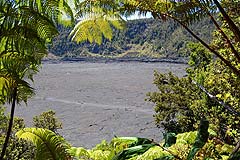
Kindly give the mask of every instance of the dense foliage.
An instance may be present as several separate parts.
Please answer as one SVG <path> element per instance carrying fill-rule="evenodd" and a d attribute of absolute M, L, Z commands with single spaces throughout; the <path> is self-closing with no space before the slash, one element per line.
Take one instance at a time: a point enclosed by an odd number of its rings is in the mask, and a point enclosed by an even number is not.
<path fill-rule="evenodd" d="M 167 74 L 163 74 L 155 72 L 154 76 L 155 76 L 154 82 L 157 86 L 159 91 L 148 94 L 148 100 L 155 103 L 155 117 L 157 124 L 164 127 L 166 131 L 177 132 L 183 132 L 193 130 L 196 126 L 198 121 L 204 116 L 210 121 L 210 127 L 217 132 L 220 139 L 229 143 L 237 142 L 239 137 L 239 125 L 240 119 L 238 113 L 240 112 L 239 107 L 239 91 L 238 87 L 239 83 L 239 79 L 230 72 L 229 69 L 225 68 L 219 60 L 211 59 L 208 52 L 202 53 L 205 50 L 199 44 L 192 45 L 192 52 L 189 64 L 193 67 L 188 69 L 188 77 L 184 77 L 180 78 L 173 75 L 171 73 Z M 203 86 L 208 90 L 206 94 L 199 86 Z M 204 56 L 195 56 L 200 53 Z"/>
<path fill-rule="evenodd" d="M 41 113 L 39 116 L 34 116 L 33 119 L 33 126 L 37 128 L 44 128 L 52 131 L 56 134 L 58 129 L 62 129 L 62 124 L 57 118 L 54 111 L 50 110 L 49 111 Z"/>
<path fill-rule="evenodd" d="M 189 65 L 190 66 L 187 70 L 187 77 L 180 78 L 170 74 L 155 73 L 155 79 L 154 83 L 158 86 L 159 92 L 149 93 L 149 100 L 156 104 L 155 109 L 156 112 L 155 117 L 158 124 L 165 127 L 166 131 L 181 132 L 192 130 L 197 126 L 198 122 L 202 117 L 206 117 L 210 123 L 210 128 L 214 130 L 217 134 L 215 138 L 219 141 L 231 144 L 235 144 L 239 143 L 240 133 L 240 126 L 239 128 L 240 119 L 239 96 L 240 98 L 239 85 L 240 83 L 238 74 L 233 73 L 231 69 L 227 68 L 225 63 L 219 59 L 216 58 L 213 54 L 208 51 L 199 43 L 193 43 L 188 45 L 191 51 Z M 232 59 L 231 64 L 235 67 L 239 69 L 239 64 L 237 56 L 233 53 L 233 49 L 230 47 L 232 45 L 239 53 L 239 42 L 231 36 L 233 36 L 232 31 L 227 26 L 226 21 L 223 20 L 222 29 L 214 32 L 214 37 L 211 45 L 224 57 L 227 59 Z M 239 28 L 239 22 L 236 17 L 239 17 L 239 12 L 234 12 L 235 7 L 226 1 L 225 7 L 233 11 L 230 13 Z M 228 34 L 231 40 L 231 45 L 227 42 L 229 41 L 220 33 L 223 31 Z M 181 128 L 180 130 L 176 130 L 175 128 Z M 237 4 L 240 2 L 234 2 Z"/>
<path fill-rule="evenodd" d="M 86 41 L 100 43 L 112 38 L 111 27 L 122 28 L 121 18 L 120 14 L 127 14 L 138 11 L 145 13 L 150 12 L 154 18 L 161 22 L 171 19 L 170 24 L 170 35 L 173 28 L 178 27 L 173 21 L 180 25 L 202 44 L 188 44 L 191 50 L 190 55 L 189 68 L 187 72 L 187 77 L 180 78 L 170 74 L 166 75 L 155 73 L 155 82 L 160 92 L 149 93 L 149 100 L 156 104 L 155 110 L 157 123 L 165 128 L 167 132 L 176 132 L 170 133 L 174 139 L 170 144 L 167 139 L 163 147 L 159 144 L 147 139 L 132 137 L 132 142 L 125 145 L 120 144 L 121 151 L 118 145 L 104 143 L 96 147 L 98 150 L 89 151 L 82 148 L 73 148 L 60 136 L 52 132 L 61 126 L 55 120 L 54 113 L 45 113 L 35 120 L 37 127 L 45 126 L 53 131 L 40 128 L 25 128 L 21 119 L 15 119 L 15 128 L 13 128 L 15 106 L 17 102 L 26 101 L 32 95 L 33 90 L 25 79 L 33 80 L 32 76 L 36 73 L 43 57 L 46 53 L 46 46 L 57 33 L 57 23 L 70 18 L 69 25 L 73 20 L 73 14 L 70 6 L 64 0 L 54 1 L 49 0 L 43 1 L 22 0 L 18 1 L 8 1 L 0 0 L 0 84 L 1 92 L 0 96 L 1 104 L 11 103 L 11 112 L 8 125 L 1 125 L 0 141 L 3 145 L 0 159 L 16 159 L 26 158 L 25 153 L 29 152 L 28 159 L 72 159 L 71 155 L 76 158 L 95 159 L 111 159 L 115 160 L 128 159 L 226 159 L 239 159 L 240 153 L 240 106 L 240 93 L 239 89 L 240 79 L 240 52 L 239 8 L 240 2 L 236 0 L 226 0 L 219 2 L 215 0 L 207 1 L 203 0 L 191 1 L 125 0 L 111 1 L 107 0 L 99 1 L 88 0 L 84 1 L 76 1 L 76 18 L 83 17 L 84 19 L 75 26 L 70 35 L 77 42 Z M 214 33 L 214 39 L 210 45 L 188 25 L 199 20 L 207 15 L 217 29 Z M 164 51 L 164 46 L 157 41 L 152 41 L 152 37 L 163 34 L 154 31 L 150 36 L 140 37 L 148 41 L 141 41 L 133 38 L 134 32 L 128 32 L 132 43 L 138 43 L 142 46 L 134 48 L 134 52 L 146 48 L 151 53 L 155 53 L 159 49 Z M 0 109 L 0 122 L 7 123 L 8 117 L 4 115 L 4 110 Z M 20 130 L 15 135 L 21 139 L 32 141 L 35 147 L 27 142 L 17 140 L 12 131 Z M 42 117 L 49 117 L 53 125 L 47 125 Z M 173 41 L 179 52 L 184 44 Z M 222 13 L 218 17 L 221 25 L 215 20 L 214 12 Z M 121 43 L 125 48 L 130 47 L 125 43 Z M 154 21 L 150 20 L 150 25 L 154 26 Z M 125 138 L 116 138 L 118 142 Z M 178 135 L 174 138 L 175 133 L 183 133 Z M 119 31 L 116 37 L 121 36 Z M 194 131 L 199 126 L 198 132 Z M 140 28 L 145 25 L 140 24 Z"/>
<path fill-rule="evenodd" d="M 95 160 L 127 160 L 125 159 L 134 160 L 165 160 L 163 159 L 172 160 L 176 159 L 181 160 L 214 159 L 233 160 L 239 158 L 239 156 L 231 154 L 233 152 L 234 146 L 223 143 L 217 143 L 213 140 L 209 139 L 209 135 L 214 137 L 216 133 L 208 129 L 208 121 L 202 118 L 198 131 L 186 132 L 175 136 L 175 142 L 167 147 L 163 147 L 163 142 L 157 143 L 152 140 L 146 138 L 132 137 L 116 137 L 112 139 L 110 143 L 109 143 L 104 140 L 91 149 L 86 149 L 82 147 L 73 147 L 68 144 L 63 138 L 46 129 L 27 128 L 23 129 L 16 133 L 19 138 L 28 140 L 34 143 L 37 149 L 36 153 L 36 159 L 41 159 L 41 158 L 57 160 L 60 159 Z M 169 142 L 165 138 L 165 144 Z"/>

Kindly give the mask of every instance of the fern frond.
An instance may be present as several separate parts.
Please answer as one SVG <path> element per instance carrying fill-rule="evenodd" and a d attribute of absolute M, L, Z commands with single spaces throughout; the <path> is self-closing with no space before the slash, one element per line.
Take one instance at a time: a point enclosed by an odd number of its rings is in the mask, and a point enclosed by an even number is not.
<path fill-rule="evenodd" d="M 159 18 L 160 17 L 164 20 L 166 20 L 166 15 L 170 15 L 178 19 L 183 23 L 187 25 L 197 21 L 205 17 L 206 17 L 207 13 L 206 11 L 213 12 L 217 11 L 216 7 L 215 6 L 211 0 L 207 1 L 208 0 L 126 0 L 124 4 L 124 9 L 131 13 L 136 12 L 134 13 L 138 12 L 146 14 L 148 12 L 152 13 L 153 17 L 155 18 Z"/>
<path fill-rule="evenodd" d="M 112 32 L 112 27 L 114 27 L 120 29 L 124 28 L 124 24 L 119 12 L 114 10 L 114 8 L 116 9 L 115 3 L 118 4 L 117 2 L 109 1 L 95 1 L 86 0 L 82 1 L 77 1 L 76 4 L 77 10 L 76 17 L 80 19 L 80 20 L 74 28 L 70 34 L 70 37 L 75 41 L 79 43 L 84 41 L 95 42 L 98 44 L 102 44 L 103 37 L 108 38 L 106 39 L 111 40 L 113 35 Z M 108 2 L 110 3 L 105 3 Z"/>
<path fill-rule="evenodd" d="M 75 158 L 80 159 L 90 159 L 90 157 L 91 157 L 89 152 L 85 149 L 81 147 L 76 148 L 78 147 L 72 147 L 69 149 L 67 149 L 68 153 Z"/>
<path fill-rule="evenodd" d="M 91 19 L 86 19 L 79 22 L 70 33 L 70 37 L 72 37 L 72 40 L 78 42 L 88 41 L 92 43 L 93 42 L 100 44 L 102 43 L 102 38 L 103 36 L 108 39 L 111 40 L 113 35 L 112 30 L 112 26 L 116 27 L 117 28 L 122 29 L 123 27 L 122 23 L 115 19 L 111 20 L 106 19 L 102 17 L 95 17 Z"/>
<path fill-rule="evenodd" d="M 74 19 L 73 13 L 71 8 L 66 0 L 47 0 L 43 1 L 39 0 L 17 0 L 19 7 L 28 7 L 35 11 L 36 12 L 40 13 L 48 19 L 56 23 L 59 23 L 65 25 L 73 25 Z M 65 22 L 67 23 L 64 23 Z"/>
<path fill-rule="evenodd" d="M 16 133 L 16 135 L 18 138 L 30 141 L 36 146 L 37 150 L 36 156 L 36 160 L 48 159 L 49 160 L 67 160 L 70 156 L 68 152 L 67 151 L 70 147 L 62 137 L 57 135 L 53 132 L 49 130 L 40 128 L 24 128 Z"/>

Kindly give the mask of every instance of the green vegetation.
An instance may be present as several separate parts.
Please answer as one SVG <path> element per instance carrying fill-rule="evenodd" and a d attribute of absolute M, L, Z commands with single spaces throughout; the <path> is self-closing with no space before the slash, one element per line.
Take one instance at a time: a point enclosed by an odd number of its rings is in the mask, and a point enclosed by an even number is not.
<path fill-rule="evenodd" d="M 51 110 L 50 110 L 46 112 L 44 112 L 38 116 L 34 116 L 33 119 L 33 126 L 37 128 L 44 128 L 50 130 L 56 134 L 58 129 L 62 129 L 62 124 L 57 118 L 55 115 L 55 112 Z"/>
<path fill-rule="evenodd" d="M 6 151 L 4 160 L 5 159 L 12 160 L 20 159 L 21 160 L 33 160 L 36 155 L 37 148 L 33 145 L 33 143 L 25 141 L 24 139 L 20 140 L 16 137 L 15 133 L 19 131 L 20 130 L 25 128 L 24 120 L 22 118 L 14 117 L 14 121 L 12 130 L 9 141 L 9 144 Z M 58 126 L 54 128 L 55 133 L 57 133 L 57 130 L 60 129 L 59 126 L 61 123 L 55 116 L 55 112 L 51 111 L 44 112 L 38 116 L 33 117 L 33 126 L 38 128 L 40 126 L 45 129 L 50 129 L 53 127 L 49 128 L 48 126 Z M 5 112 L 5 107 L 0 107 L 0 135 L 0 144 L 3 144 L 6 136 L 5 134 L 6 132 L 6 125 L 10 118 L 10 117 L 5 115 L 4 110 Z M 50 121 L 43 121 L 43 117 L 48 117 L 46 118 L 52 120 Z M 51 134 L 51 131 L 47 132 Z"/>
<path fill-rule="evenodd" d="M 34 157 L 34 148 L 30 143 L 23 140 L 19 140 L 14 134 L 19 130 L 24 128 L 25 127 L 24 120 L 20 118 L 16 117 L 14 117 L 14 121 L 12 131 L 10 135 L 9 142 L 7 143 L 9 143 L 5 153 L 5 158 L 3 159 L 6 159 L 6 156 L 9 160 L 24 159 L 33 159 Z M 6 132 L 7 130 L 6 125 L 8 122 L 10 118 L 10 117 L 5 115 L 5 109 L 4 107 L 0 107 L 0 130 L 0 142 L 1 146 L 4 142 L 6 137 Z"/>
<path fill-rule="evenodd" d="M 53 132 L 49 130 L 41 128 L 24 128 L 16 133 L 16 135 L 18 138 L 28 140 L 32 142 L 36 147 L 36 154 L 35 159 L 37 160 L 48 159 L 56 160 L 60 160 L 69 159 L 67 158 L 71 156 L 66 152 L 66 150 L 68 147 L 69 149 L 68 145 L 63 138 L 57 135 Z"/>
<path fill-rule="evenodd" d="M 42 1 L 28 0 L 14 0 L 10 1 L 6 0 L 0 0 L 0 87 L 1 91 L 0 98 L 1 105 L 7 104 L 11 104 L 11 110 L 9 122 L 5 126 L 7 129 L 4 143 L 1 143 L 2 147 L 0 159 L 8 158 L 6 155 L 7 148 L 11 137 L 14 119 L 14 115 L 16 104 L 22 101 L 27 102 L 28 98 L 32 96 L 35 92 L 28 82 L 29 81 L 33 81 L 33 75 L 37 73 L 42 59 L 47 53 L 47 46 L 58 33 L 57 28 L 58 23 L 68 26 L 72 25 L 75 20 L 73 14 L 71 7 L 68 3 L 68 1 L 62 0 L 53 1 L 51 0 Z M 89 35 L 88 40 L 93 37 L 99 40 L 99 37 L 106 36 L 110 38 L 103 29 L 96 35 Z M 87 15 L 90 11 L 86 10 L 77 13 Z M 91 23 L 92 19 L 93 20 L 91 16 L 86 16 L 89 18 L 87 22 Z M 110 23 L 111 22 L 116 20 L 111 17 Z M 91 33 L 91 27 L 90 29 L 85 32 Z M 100 22 L 106 20 L 101 18 Z M 95 19 L 100 17 L 96 16 Z"/>
<path fill-rule="evenodd" d="M 69 6 L 62 1 L 55 2 L 51 1 L 46 1 L 46 3 L 39 1 L 30 1 L 26 0 L 18 1 L 11 1 L 1 0 L 0 3 L 0 47 L 0 67 L 1 101 L 1 105 L 7 103 L 11 104 L 11 112 L 7 131 L 4 143 L 2 147 L 0 159 L 3 159 L 6 152 L 12 129 L 16 104 L 22 101 L 27 102 L 27 99 L 33 95 L 33 89 L 26 80 L 33 80 L 33 75 L 38 72 L 38 68 L 41 63 L 41 59 L 47 54 L 46 44 L 51 41 L 53 37 L 57 35 L 58 31 L 54 25 L 63 18 L 63 14 L 70 17 L 69 21 L 73 23 L 72 12 Z M 66 17 L 63 21 L 67 22 Z"/>
<path fill-rule="evenodd" d="M 187 47 L 187 43 L 195 40 L 191 35 L 180 26 L 172 21 L 162 22 L 152 19 L 142 19 L 136 20 L 127 21 L 125 29 L 121 30 L 114 30 L 112 40 L 103 39 L 103 43 L 100 45 L 96 43 L 91 43 L 87 42 L 78 44 L 76 42 L 72 42 L 68 37 L 71 29 L 60 26 L 58 27 L 60 34 L 53 40 L 53 44 L 49 48 L 49 52 L 57 56 L 64 57 L 79 57 L 92 56 L 94 57 L 99 55 L 107 57 L 150 57 L 154 58 L 165 57 L 171 57 L 188 56 L 189 52 Z M 209 19 L 205 18 L 199 22 L 192 25 L 191 26 L 201 37 L 208 42 L 211 40 L 212 35 L 213 27 Z"/>
<path fill-rule="evenodd" d="M 230 144 L 237 144 L 240 137 L 240 130 L 239 126 L 240 118 L 239 97 L 240 95 L 238 87 L 240 83 L 238 74 L 234 74 L 231 69 L 227 68 L 223 62 L 216 58 L 199 43 L 190 43 L 189 47 L 191 51 L 189 62 L 189 68 L 187 69 L 188 77 L 179 78 L 171 74 L 163 74 L 155 72 L 155 78 L 154 82 L 159 90 L 158 92 L 148 93 L 148 100 L 156 104 L 155 109 L 156 113 L 155 116 L 156 122 L 159 126 L 163 126 L 166 130 L 166 131 L 178 133 L 195 130 L 199 120 L 203 117 L 205 117 L 209 120 L 211 129 L 215 131 L 217 135 L 214 137 L 221 141 Z M 232 65 L 237 68 L 239 68 L 238 58 L 232 53 L 232 49 L 223 45 L 226 40 L 224 36 L 218 36 L 221 34 L 221 30 L 214 32 L 214 38 L 212 44 L 218 52 L 222 54 L 227 59 L 232 59 Z M 226 21 L 223 21 L 222 30 L 223 30 L 230 35 L 231 31 L 226 28 Z M 239 50 L 239 42 L 231 41 L 233 47 Z M 230 16 L 237 17 L 239 13 L 232 12 Z M 235 6 L 229 6 L 229 3 L 226 3 L 230 9 Z"/>
<path fill-rule="evenodd" d="M 227 0 L 219 2 L 215 0 L 209 1 L 169 1 L 147 0 L 141 1 L 137 0 L 99 1 L 75 1 L 76 12 L 75 16 L 67 2 L 63 0 L 55 1 L 34 1 L 30 0 L 10 1 L 0 0 L 0 86 L 1 92 L 0 97 L 1 105 L 11 104 L 11 112 L 9 117 L 4 114 L 4 109 L 0 107 L 0 140 L 2 147 L 0 159 L 51 159 L 55 160 L 62 159 L 111 159 L 116 160 L 129 159 L 133 160 L 138 159 L 189 159 L 240 159 L 240 92 L 239 88 L 240 80 L 240 49 L 239 8 L 240 2 L 236 0 Z M 14 118 L 15 103 L 26 102 L 34 93 L 27 80 L 33 80 L 33 75 L 37 73 L 42 59 L 47 52 L 47 46 L 57 34 L 57 24 L 63 22 L 67 25 L 73 24 L 75 18 L 86 18 L 77 24 L 71 33 L 72 39 L 78 42 L 86 41 L 100 43 L 113 38 L 111 27 L 122 28 L 121 14 L 132 14 L 137 11 L 144 13 L 150 12 L 157 21 L 161 23 L 169 19 L 171 24 L 166 26 L 175 26 L 174 21 L 194 37 L 199 43 L 188 43 L 190 58 L 186 77 L 180 78 L 170 74 L 163 74 L 155 72 L 155 78 L 154 82 L 160 91 L 148 94 L 148 100 L 156 104 L 155 108 L 156 114 L 154 115 L 159 126 L 163 126 L 166 132 L 166 141 L 163 145 L 144 138 L 130 137 L 115 138 L 109 143 L 104 141 L 91 150 L 87 150 L 83 148 L 72 148 L 61 136 L 53 133 L 62 126 L 51 111 L 34 118 L 35 126 L 48 128 L 24 128 L 23 119 Z M 204 17 L 209 17 L 212 23 L 217 29 L 210 44 L 188 25 L 199 21 Z M 145 42 L 132 38 L 136 32 L 128 31 L 132 42 L 141 46 L 134 46 L 134 52 L 140 48 L 147 48 L 150 54 L 164 47 L 152 39 L 161 32 L 152 32 L 157 35 L 145 36 Z M 152 27 L 157 23 L 152 20 L 147 20 Z M 186 44 L 176 44 L 178 50 Z M 216 11 L 218 15 L 219 24 L 214 16 Z M 138 26 L 143 27 L 149 23 L 144 23 Z M 117 38 L 123 32 L 118 32 Z M 174 32 L 171 28 L 169 32 Z"/>
<path fill-rule="evenodd" d="M 167 147 L 163 147 L 163 143 L 157 143 L 145 138 L 133 137 L 117 137 L 112 139 L 110 143 L 109 143 L 104 140 L 91 149 L 86 149 L 82 147 L 72 147 L 61 137 L 46 129 L 26 128 L 16 133 L 19 138 L 29 140 L 34 143 L 38 149 L 36 159 L 40 159 L 44 156 L 49 159 L 66 159 L 71 158 L 79 160 L 127 160 L 125 159 L 134 160 L 163 160 L 165 159 L 170 160 L 177 159 L 181 160 L 204 159 L 231 159 L 229 155 L 233 152 L 234 146 L 222 143 L 217 144 L 212 140 L 208 139 L 209 135 L 208 128 L 208 120 L 201 120 L 198 132 L 197 131 L 191 132 L 187 132 L 177 135 L 175 143 Z M 210 132 L 210 136 L 214 136 L 214 132 Z M 50 140 L 46 140 L 47 137 Z M 52 155 L 53 152 L 56 155 Z M 56 153 L 56 148 L 58 150 Z M 62 158 L 55 158 L 60 157 Z"/>

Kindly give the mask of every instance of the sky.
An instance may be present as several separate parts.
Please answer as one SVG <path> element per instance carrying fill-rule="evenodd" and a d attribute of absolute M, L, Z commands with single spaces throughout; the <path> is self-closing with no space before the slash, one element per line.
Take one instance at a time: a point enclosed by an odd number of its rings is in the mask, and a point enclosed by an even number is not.
<path fill-rule="evenodd" d="M 147 13 L 146 16 L 140 15 L 137 13 L 125 19 L 128 20 L 140 19 L 147 18 L 151 18 L 152 17 L 151 13 Z"/>

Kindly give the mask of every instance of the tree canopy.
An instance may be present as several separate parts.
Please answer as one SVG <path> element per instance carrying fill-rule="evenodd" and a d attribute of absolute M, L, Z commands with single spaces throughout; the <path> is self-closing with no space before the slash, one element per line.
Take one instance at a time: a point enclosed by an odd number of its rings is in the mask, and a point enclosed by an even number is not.
<path fill-rule="evenodd" d="M 138 11 L 143 14 L 150 12 L 155 19 L 167 20 L 171 19 L 175 21 L 179 24 L 185 29 L 205 47 L 222 61 L 237 75 L 239 76 L 240 72 L 239 68 L 234 65 L 237 63 L 240 61 L 240 56 L 234 44 L 240 42 L 239 36 L 240 32 L 237 25 L 231 18 L 225 10 L 228 8 L 227 3 L 233 3 L 237 5 L 238 1 L 225 1 L 220 4 L 217 0 L 196 0 L 192 1 L 188 0 L 175 1 L 173 0 L 169 1 L 149 0 L 120 0 L 112 2 L 108 0 L 94 1 L 83 1 L 90 6 L 95 5 L 95 4 L 101 7 L 106 14 L 111 11 L 117 12 L 121 15 L 128 15 L 134 13 Z M 233 56 L 231 59 L 223 54 L 206 42 L 201 39 L 194 31 L 188 27 L 188 25 L 206 16 L 210 18 L 217 30 L 219 30 L 219 36 L 222 36 L 227 45 L 226 47 L 230 49 Z M 216 11 L 220 13 L 225 21 L 226 25 L 228 25 L 231 31 L 235 38 L 230 40 L 230 39 L 222 29 L 216 20 L 213 15 Z"/>

